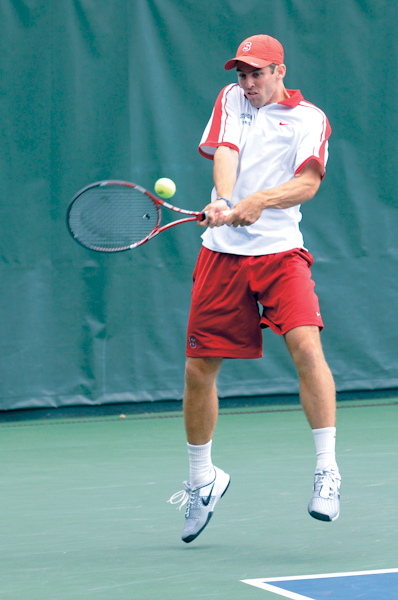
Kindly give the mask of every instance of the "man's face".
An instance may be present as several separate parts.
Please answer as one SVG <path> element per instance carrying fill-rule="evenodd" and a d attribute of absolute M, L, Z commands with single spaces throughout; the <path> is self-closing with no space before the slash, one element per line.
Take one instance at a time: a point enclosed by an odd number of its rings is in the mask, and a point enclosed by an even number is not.
<path fill-rule="evenodd" d="M 270 103 L 278 102 L 283 99 L 283 91 L 281 97 L 281 83 L 283 88 L 283 76 L 281 79 L 279 69 L 277 66 L 273 74 L 270 66 L 259 69 L 245 63 L 237 61 L 237 69 L 238 81 L 244 92 L 246 97 L 253 107 L 260 108 Z"/>

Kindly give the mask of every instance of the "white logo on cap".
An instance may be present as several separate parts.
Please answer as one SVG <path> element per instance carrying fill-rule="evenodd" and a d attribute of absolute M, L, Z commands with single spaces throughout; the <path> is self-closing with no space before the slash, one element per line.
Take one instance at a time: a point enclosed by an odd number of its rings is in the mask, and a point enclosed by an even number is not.
<path fill-rule="evenodd" d="M 242 51 L 246 51 L 246 52 L 250 51 L 250 50 L 252 46 L 252 42 L 246 42 L 243 48 L 242 47 Z"/>

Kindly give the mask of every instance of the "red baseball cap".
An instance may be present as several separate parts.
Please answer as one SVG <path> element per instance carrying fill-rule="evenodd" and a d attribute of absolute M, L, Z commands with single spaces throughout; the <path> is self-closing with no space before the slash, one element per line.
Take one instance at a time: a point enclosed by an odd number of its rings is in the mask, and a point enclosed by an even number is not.
<path fill-rule="evenodd" d="M 258 68 L 262 68 L 274 63 L 278 65 L 283 64 L 284 56 L 283 48 L 279 41 L 268 35 L 254 35 L 244 40 L 238 48 L 235 58 L 229 60 L 225 65 L 225 69 L 229 70 L 233 69 L 238 61 L 243 62 Z"/>

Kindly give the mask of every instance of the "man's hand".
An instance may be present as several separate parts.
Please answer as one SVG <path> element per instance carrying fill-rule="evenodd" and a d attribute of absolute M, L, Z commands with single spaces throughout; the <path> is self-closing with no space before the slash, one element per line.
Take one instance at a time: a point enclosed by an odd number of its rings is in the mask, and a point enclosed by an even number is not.
<path fill-rule="evenodd" d="M 218 200 L 206 206 L 202 211 L 207 213 L 207 219 L 198 223 L 203 227 L 208 226 L 212 228 L 224 225 L 233 225 L 234 227 L 251 225 L 258 220 L 261 215 L 262 209 L 260 201 L 259 193 L 247 197 L 242 200 L 236 205 L 232 211 L 229 211 L 226 202 L 222 200 Z"/>
<path fill-rule="evenodd" d="M 260 195 L 255 193 L 243 199 L 237 203 L 231 213 L 226 218 L 225 223 L 228 225 L 233 225 L 234 227 L 251 225 L 257 221 L 261 216 L 262 210 Z"/>
<path fill-rule="evenodd" d="M 203 221 L 198 222 L 198 226 L 204 227 L 208 226 L 212 228 L 221 226 L 225 224 L 227 219 L 227 215 L 223 212 L 228 210 L 228 204 L 223 200 L 218 200 L 214 202 L 207 205 L 202 211 L 207 213 L 207 219 Z"/>

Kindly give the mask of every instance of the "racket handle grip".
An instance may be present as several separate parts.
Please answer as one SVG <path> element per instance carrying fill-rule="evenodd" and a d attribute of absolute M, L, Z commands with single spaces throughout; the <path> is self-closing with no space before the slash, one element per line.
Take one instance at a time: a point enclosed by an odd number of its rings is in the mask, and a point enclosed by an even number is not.
<path fill-rule="evenodd" d="M 225 214 L 223 215 L 228 216 L 232 211 L 228 209 L 229 210 L 226 210 L 222 211 L 222 214 Z M 207 216 L 207 211 L 205 211 L 202 213 L 203 217 L 201 220 L 206 220 Z"/>

